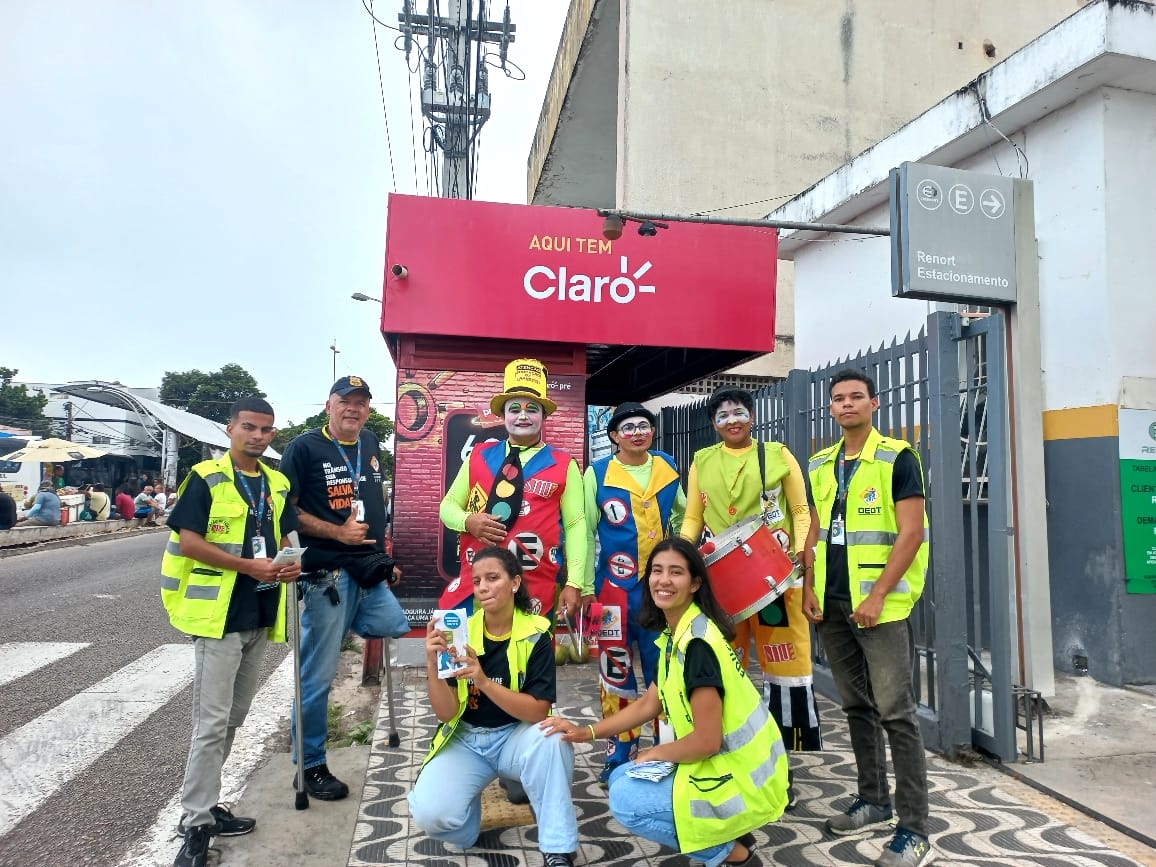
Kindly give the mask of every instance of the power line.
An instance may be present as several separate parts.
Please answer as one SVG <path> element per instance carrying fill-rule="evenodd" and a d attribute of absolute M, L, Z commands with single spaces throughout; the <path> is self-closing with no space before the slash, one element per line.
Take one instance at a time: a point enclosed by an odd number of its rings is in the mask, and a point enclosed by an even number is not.
<path fill-rule="evenodd" d="M 373 0 L 369 0 L 370 5 L 368 10 L 371 18 L 371 23 L 381 98 L 391 173 L 392 189 L 397 192 L 396 175 L 386 101 L 377 33 L 377 20 L 372 11 Z"/>

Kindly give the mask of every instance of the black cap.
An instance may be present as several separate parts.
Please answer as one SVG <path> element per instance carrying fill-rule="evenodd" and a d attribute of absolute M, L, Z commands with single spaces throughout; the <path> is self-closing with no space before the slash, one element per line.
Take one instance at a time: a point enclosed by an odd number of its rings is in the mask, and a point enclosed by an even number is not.
<path fill-rule="evenodd" d="M 657 416 L 638 402 L 626 402 L 617 406 L 608 423 L 607 428 L 608 432 L 616 431 L 619 424 L 626 419 L 635 416 L 641 416 L 647 419 L 653 427 L 657 427 Z"/>
<path fill-rule="evenodd" d="M 347 376 L 339 379 L 334 383 L 329 394 L 336 394 L 343 397 L 348 395 L 353 392 L 358 391 L 364 392 L 368 398 L 372 399 L 372 394 L 367 383 L 361 377 L 355 376 Z"/>

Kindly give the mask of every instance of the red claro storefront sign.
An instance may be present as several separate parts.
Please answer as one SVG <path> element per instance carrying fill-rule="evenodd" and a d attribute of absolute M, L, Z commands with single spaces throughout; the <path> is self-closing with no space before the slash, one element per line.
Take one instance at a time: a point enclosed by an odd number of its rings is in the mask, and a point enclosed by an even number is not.
<path fill-rule="evenodd" d="M 602 218 L 592 209 L 527 206 L 392 194 L 389 198 L 382 331 L 400 334 L 427 334 L 582 343 L 720 348 L 769 353 L 774 347 L 777 233 L 770 229 L 675 223 L 652 238 L 637 235 L 637 224 L 628 223 L 619 241 L 602 238 Z M 404 266 L 407 275 L 399 278 L 392 273 L 393 266 Z"/>

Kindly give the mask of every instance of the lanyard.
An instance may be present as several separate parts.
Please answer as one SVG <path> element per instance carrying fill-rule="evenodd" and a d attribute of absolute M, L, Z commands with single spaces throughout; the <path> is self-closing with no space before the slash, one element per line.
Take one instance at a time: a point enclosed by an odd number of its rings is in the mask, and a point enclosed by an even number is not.
<path fill-rule="evenodd" d="M 859 465 L 859 459 L 854 459 L 850 474 L 845 475 L 845 469 L 846 459 L 845 447 L 840 449 L 837 472 L 837 503 L 840 507 L 845 508 L 849 485 L 852 478 Z"/>
<path fill-rule="evenodd" d="M 351 472 L 353 477 L 352 484 L 354 496 L 359 498 L 359 486 L 361 474 L 362 458 L 362 447 L 360 435 L 357 442 L 357 459 L 356 466 L 353 465 L 341 444 L 335 437 L 333 442 L 340 454 L 346 466 Z"/>
<path fill-rule="evenodd" d="M 248 480 L 239 468 L 235 467 L 236 478 L 240 481 L 250 506 L 250 510 L 256 520 L 256 531 L 259 536 L 262 532 L 262 528 L 266 504 L 265 476 L 261 473 L 259 496 L 255 502 Z"/>

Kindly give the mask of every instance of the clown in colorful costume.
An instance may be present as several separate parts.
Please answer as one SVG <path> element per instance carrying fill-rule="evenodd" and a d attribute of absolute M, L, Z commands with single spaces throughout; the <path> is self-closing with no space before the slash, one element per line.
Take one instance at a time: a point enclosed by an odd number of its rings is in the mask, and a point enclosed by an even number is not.
<path fill-rule="evenodd" d="M 722 442 L 696 452 L 688 479 L 688 505 L 681 536 L 697 543 L 704 529 L 715 536 L 741 520 L 759 514 L 786 552 L 801 552 L 811 523 L 804 478 L 798 462 L 783 444 L 775 442 L 756 443 L 751 436 L 754 402 L 750 393 L 740 389 L 720 389 L 713 395 L 706 408 Z M 735 651 L 745 663 L 752 639 L 763 676 L 764 697 L 789 750 L 821 750 L 821 734 L 813 686 L 809 624 L 802 612 L 800 588 L 794 588 L 757 613 L 736 625 Z M 760 480 L 760 448 L 762 452 L 763 476 Z"/>
<path fill-rule="evenodd" d="M 651 449 L 657 418 L 639 403 L 630 402 L 619 405 L 609 420 L 607 431 L 618 453 L 593 462 L 584 475 L 587 525 L 590 531 L 591 573 L 596 597 L 602 605 L 603 627 L 599 640 L 601 701 L 604 718 L 624 709 L 655 681 L 658 663 L 657 634 L 638 625 L 643 589 L 638 572 L 659 540 L 679 530 L 687 504 L 673 457 Z M 612 770 L 637 755 L 640 729 L 630 729 L 607 741 L 605 766 L 599 779 L 605 784 Z M 632 649 L 636 644 L 644 684 L 639 690 Z"/>
<path fill-rule="evenodd" d="M 534 612 L 552 619 L 557 577 L 564 557 L 566 566 L 566 584 L 559 601 L 572 619 L 576 615 L 583 595 L 592 595 L 593 587 L 586 587 L 588 549 L 581 475 L 575 460 L 565 451 L 542 442 L 543 420 L 558 408 L 546 395 L 547 370 L 535 359 L 516 359 L 506 367 L 503 391 L 491 399 L 491 411 L 504 417 L 509 440 L 476 447 L 462 466 L 441 503 L 439 513 L 444 526 L 460 533 L 461 572 L 447 587 L 438 603 L 440 608 L 471 607 L 471 565 L 475 552 L 488 545 L 500 545 L 514 552 L 521 561 Z"/>

